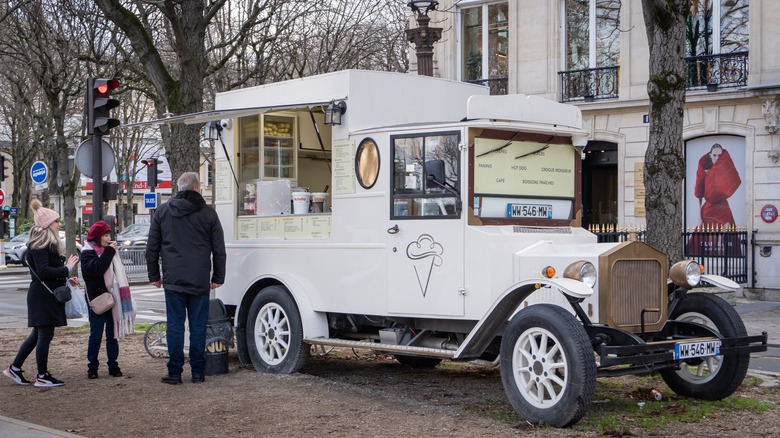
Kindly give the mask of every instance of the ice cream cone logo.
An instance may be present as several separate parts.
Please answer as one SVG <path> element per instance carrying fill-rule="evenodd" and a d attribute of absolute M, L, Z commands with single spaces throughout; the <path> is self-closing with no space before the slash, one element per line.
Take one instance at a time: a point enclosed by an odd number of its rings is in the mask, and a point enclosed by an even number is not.
<path fill-rule="evenodd" d="M 433 239 L 432 235 L 422 234 L 414 241 L 409 244 L 406 251 L 408 258 L 415 261 L 414 265 L 414 269 L 422 295 L 425 297 L 426 295 L 433 268 L 442 265 L 443 261 L 441 256 L 443 253 L 443 247 Z"/>

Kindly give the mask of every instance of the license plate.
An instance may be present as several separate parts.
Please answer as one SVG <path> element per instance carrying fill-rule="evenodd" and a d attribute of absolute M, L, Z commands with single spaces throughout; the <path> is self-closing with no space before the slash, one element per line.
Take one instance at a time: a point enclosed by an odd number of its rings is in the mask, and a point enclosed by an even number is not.
<path fill-rule="evenodd" d="M 675 343 L 675 350 L 674 355 L 676 360 L 682 360 L 686 359 L 704 357 L 720 355 L 721 340 L 711 340 L 709 341 L 683 342 Z"/>
<path fill-rule="evenodd" d="M 508 204 L 507 209 L 508 217 L 517 218 L 533 218 L 552 219 L 552 205 L 536 204 Z"/>

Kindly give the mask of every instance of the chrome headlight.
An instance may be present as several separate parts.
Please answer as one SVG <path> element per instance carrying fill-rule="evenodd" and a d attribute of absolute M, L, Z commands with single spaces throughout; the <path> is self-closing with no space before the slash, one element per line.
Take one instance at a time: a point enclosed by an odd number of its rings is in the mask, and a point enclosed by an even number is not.
<path fill-rule="evenodd" d="M 123 246 L 128 246 L 132 244 L 132 241 L 130 240 L 126 240 L 123 242 Z"/>
<path fill-rule="evenodd" d="M 674 283 L 678 286 L 686 288 L 690 288 L 698 285 L 701 279 L 702 272 L 700 266 L 697 262 L 689 260 L 684 260 L 676 263 L 670 270 L 670 277 Z"/>
<path fill-rule="evenodd" d="M 573 279 L 583 282 L 592 288 L 595 286 L 597 279 L 596 268 L 592 263 L 585 261 L 579 261 L 569 265 L 565 270 L 563 277 Z"/>

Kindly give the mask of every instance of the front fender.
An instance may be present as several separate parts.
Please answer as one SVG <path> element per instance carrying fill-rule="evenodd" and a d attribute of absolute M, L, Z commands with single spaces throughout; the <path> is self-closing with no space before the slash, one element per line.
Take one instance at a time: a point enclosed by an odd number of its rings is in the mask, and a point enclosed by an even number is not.
<path fill-rule="evenodd" d="M 278 274 L 276 275 L 271 275 L 256 279 L 252 284 L 256 284 L 264 279 L 273 279 L 275 284 L 280 284 L 285 287 L 292 297 L 296 304 L 301 317 L 304 338 L 323 337 L 329 337 L 329 332 L 326 313 L 314 311 L 306 287 L 292 276 L 284 274 Z M 247 306 L 251 306 L 251 301 L 244 302 Z"/>
<path fill-rule="evenodd" d="M 508 288 L 493 304 L 472 330 L 456 352 L 454 358 L 464 358 L 479 357 L 523 302 L 534 292 L 542 287 L 555 287 L 563 293 L 576 298 L 585 298 L 593 294 L 592 288 L 580 281 L 564 278 L 555 278 L 553 279 L 535 279 L 522 281 Z"/>
<path fill-rule="evenodd" d="M 735 291 L 741 288 L 739 284 L 725 277 L 717 275 L 707 274 L 701 274 L 701 282 L 705 282 L 717 287 L 729 290 Z"/>

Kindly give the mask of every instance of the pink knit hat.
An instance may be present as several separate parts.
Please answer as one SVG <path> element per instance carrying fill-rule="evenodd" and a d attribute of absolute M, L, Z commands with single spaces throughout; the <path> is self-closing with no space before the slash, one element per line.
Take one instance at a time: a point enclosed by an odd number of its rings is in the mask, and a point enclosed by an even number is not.
<path fill-rule="evenodd" d="M 50 209 L 43 207 L 41 203 L 38 199 L 33 199 L 30 204 L 30 206 L 34 212 L 34 221 L 35 225 L 41 228 L 46 228 L 50 226 L 53 222 L 57 221 L 60 217 L 58 213 Z"/>

